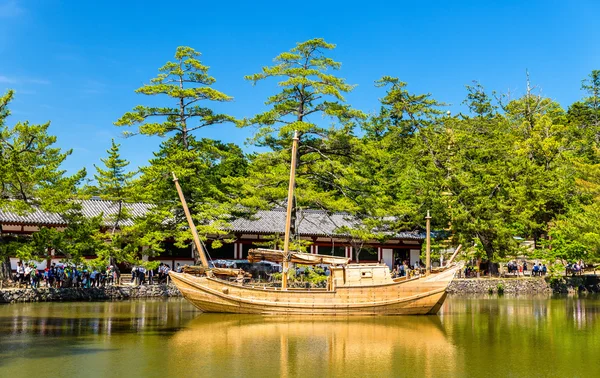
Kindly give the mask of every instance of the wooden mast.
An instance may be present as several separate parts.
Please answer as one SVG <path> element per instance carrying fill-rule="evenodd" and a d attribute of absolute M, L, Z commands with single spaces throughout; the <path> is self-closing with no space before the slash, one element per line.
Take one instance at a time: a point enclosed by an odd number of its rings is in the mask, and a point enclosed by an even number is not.
<path fill-rule="evenodd" d="M 297 131 L 295 131 L 292 146 L 292 153 L 290 175 L 287 203 L 286 221 L 284 245 L 284 254 L 282 264 L 282 289 L 286 291 L 288 284 L 288 279 L 287 275 L 289 268 L 289 258 L 290 254 L 289 249 L 291 222 L 291 215 L 293 204 L 295 181 L 295 176 L 298 142 L 299 140 Z"/>
<path fill-rule="evenodd" d="M 430 222 L 431 218 L 429 210 L 427 211 L 426 222 L 426 275 L 430 275 L 431 273 L 431 261 L 430 257 L 431 253 L 430 248 L 431 250 L 430 229 Z"/>
<path fill-rule="evenodd" d="M 185 199 L 177 178 L 173 171 L 172 173 L 174 182 L 188 222 L 193 238 L 196 249 L 199 254 L 202 266 L 209 270 L 208 260 L 205 253 L 200 241 L 197 230 L 194 224 Z"/>

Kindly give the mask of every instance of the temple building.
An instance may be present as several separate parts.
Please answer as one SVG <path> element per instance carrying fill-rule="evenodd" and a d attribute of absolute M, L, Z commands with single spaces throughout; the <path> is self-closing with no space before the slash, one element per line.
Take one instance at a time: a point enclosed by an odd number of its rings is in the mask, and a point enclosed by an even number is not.
<path fill-rule="evenodd" d="M 390 233 L 384 243 L 375 240 L 359 243 L 349 235 L 339 231 L 341 229 L 350 229 L 357 223 L 350 215 L 343 213 L 329 213 L 319 210 L 300 210 L 297 215 L 296 226 L 298 237 L 309 242 L 306 252 L 348 257 L 354 261 L 367 262 L 382 262 L 391 267 L 396 260 L 408 260 L 411 265 L 419 260 L 421 245 L 425 237 L 424 232 L 402 232 Z M 205 242 L 210 259 L 237 260 L 245 260 L 249 250 L 256 247 L 268 247 L 277 238 L 283 238 L 286 212 L 283 208 L 265 211 L 259 211 L 249 219 L 243 218 L 235 219 L 226 231 L 230 234 L 219 237 L 228 241 L 217 248 L 213 248 L 213 237 Z M 22 215 L 0 210 L 0 228 L 3 236 L 34 233 L 42 227 L 51 227 L 63 231 L 67 222 L 58 214 L 38 210 Z M 102 200 L 96 197 L 88 200 L 81 200 L 82 212 L 87 217 L 103 216 L 107 228 L 112 226 L 111 220 L 117 214 L 119 207 L 117 202 Z M 193 253 L 191 247 L 178 248 L 171 242 L 165 240 L 165 252 L 150 260 L 159 260 L 174 266 L 178 263 L 182 265 L 193 263 Z M 152 205 L 144 203 L 128 203 L 123 205 L 132 217 L 141 217 L 151 210 Z M 121 225 L 126 226 L 133 225 L 133 220 L 121 220 Z M 11 258 L 13 270 L 16 266 L 17 258 Z M 41 269 L 45 268 L 47 262 L 42 262 L 37 266 Z M 56 257 L 52 260 L 58 262 L 60 258 Z M 96 256 L 87 256 L 91 259 Z"/>

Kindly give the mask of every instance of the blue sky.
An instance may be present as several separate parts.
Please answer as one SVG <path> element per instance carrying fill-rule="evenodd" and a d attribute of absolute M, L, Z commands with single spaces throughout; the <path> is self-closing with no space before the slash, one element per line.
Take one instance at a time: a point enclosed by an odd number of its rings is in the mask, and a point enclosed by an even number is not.
<path fill-rule="evenodd" d="M 522 94 L 525 87 L 525 70 L 529 70 L 534 84 L 546 95 L 566 106 L 582 97 L 580 81 L 594 69 L 600 69 L 600 0 L 548 1 L 370 1 L 366 2 L 306 1 L 300 3 L 277 1 L 218 2 L 114 1 L 0 0 L 0 93 L 11 87 L 16 90 L 12 121 L 27 120 L 37 123 L 52 121 L 51 132 L 58 136 L 60 147 L 75 149 L 65 166 L 71 172 L 86 166 L 89 176 L 114 137 L 122 144 L 123 156 L 132 162 L 132 168 L 145 164 L 160 142 L 159 138 L 137 137 L 123 140 L 113 122 L 135 105 L 148 103 L 148 98 L 132 92 L 154 76 L 161 65 L 172 58 L 177 46 L 188 45 L 202 52 L 202 62 L 212 67 L 210 73 L 217 79 L 216 88 L 236 98 L 233 102 L 218 106 L 219 110 L 241 118 L 263 111 L 265 98 L 276 91 L 275 82 L 261 83 L 255 87 L 243 79 L 244 75 L 257 72 L 278 54 L 307 39 L 320 37 L 338 45 L 332 56 L 343 64 L 339 74 L 358 87 L 346 98 L 350 104 L 366 112 L 376 112 L 382 91 L 373 86 L 373 81 L 384 75 L 398 76 L 415 92 L 430 92 L 437 99 L 451 104 L 450 110 L 458 108 L 465 94 L 464 85 L 478 79 L 487 89 Z M 198 135 L 242 144 L 252 131 L 227 126 L 203 129 Z"/>

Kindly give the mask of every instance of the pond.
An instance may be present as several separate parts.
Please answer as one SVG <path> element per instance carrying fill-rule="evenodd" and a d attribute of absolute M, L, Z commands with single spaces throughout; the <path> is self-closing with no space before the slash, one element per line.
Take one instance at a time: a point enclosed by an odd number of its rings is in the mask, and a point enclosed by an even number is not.
<path fill-rule="evenodd" d="M 504 376 L 585 377 L 600 377 L 600 297 L 449 297 L 438 316 L 402 317 L 272 317 L 200 313 L 182 299 L 83 303 L 41 303 L 0 305 L 0 375 L 4 377 L 75 377 L 192 377 L 203 376 L 226 377 L 309 377 L 318 376 L 361 377 L 422 376 L 429 377 Z"/>

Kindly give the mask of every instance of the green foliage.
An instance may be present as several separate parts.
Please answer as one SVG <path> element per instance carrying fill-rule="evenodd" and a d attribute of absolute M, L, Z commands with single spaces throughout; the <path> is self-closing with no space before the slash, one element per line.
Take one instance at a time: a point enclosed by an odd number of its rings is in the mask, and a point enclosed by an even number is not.
<path fill-rule="evenodd" d="M 122 201 L 131 197 L 131 179 L 135 176 L 136 172 L 127 172 L 126 169 L 129 164 L 127 160 L 121 158 L 119 149 L 120 145 L 115 143 L 114 138 L 111 141 L 111 148 L 107 150 L 108 156 L 101 160 L 105 167 L 104 169 L 96 165 L 95 166 L 97 172 L 94 176 L 97 183 L 97 193 L 94 193 L 105 199 L 113 201 Z"/>
<path fill-rule="evenodd" d="M 328 280 L 328 276 L 326 276 L 324 270 L 320 267 L 316 266 L 314 267 L 306 267 L 305 269 L 306 275 L 305 273 L 306 279 L 307 281 L 316 286 L 320 285 L 327 281 Z"/>
<path fill-rule="evenodd" d="M 232 117 L 214 112 L 209 108 L 197 104 L 209 102 L 227 102 L 233 99 L 211 87 L 216 80 L 208 74 L 208 68 L 196 58 L 201 54 L 188 47 L 178 47 L 174 62 L 168 62 L 159 69 L 159 75 L 148 84 L 141 87 L 135 92 L 146 95 L 164 95 L 176 103 L 177 107 L 157 107 L 139 106 L 116 121 L 117 126 L 138 126 L 138 131 L 127 135 L 141 134 L 167 137 L 150 161 L 150 166 L 140 168 L 140 177 L 134 183 L 133 196 L 137 199 L 154 205 L 153 210 L 143 218 L 135 220 L 135 225 L 127 229 L 123 239 L 135 240 L 135 244 L 150 247 L 143 252 L 151 256 L 162 252 L 161 243 L 166 239 L 173 237 L 179 246 L 188 245 L 191 238 L 180 203 L 176 200 L 177 196 L 170 172 L 175 173 L 179 179 L 192 214 L 196 222 L 200 235 L 222 235 L 227 222 L 239 212 L 231 200 L 230 185 L 224 179 L 244 175 L 247 165 L 246 157 L 238 146 L 207 139 L 197 140 L 192 133 L 204 127 L 236 121 Z"/>
<path fill-rule="evenodd" d="M 297 207 L 324 209 L 330 211 L 342 210 L 351 211 L 355 208 L 356 193 L 346 192 L 354 175 L 348 168 L 359 142 L 353 134 L 354 121 L 365 117 L 362 113 L 345 104 L 344 95 L 354 88 L 331 72 L 339 69 L 342 65 L 325 55 L 336 46 L 321 39 L 313 39 L 298 44 L 288 52 L 283 53 L 274 58 L 275 66 L 263 67 L 262 72 L 245 77 L 255 84 L 261 80 L 278 79 L 278 92 L 267 99 L 268 110 L 244 121 L 241 126 L 258 125 L 257 131 L 251 142 L 256 146 L 270 148 L 267 152 L 254 155 L 247 176 L 237 181 L 240 204 L 247 208 L 269 208 L 275 206 L 285 206 L 288 186 L 291 141 L 294 131 L 298 131 L 300 140 L 296 176 L 297 189 L 292 215 L 292 234 L 295 234 Z M 325 125 L 315 120 L 319 117 L 328 117 L 335 124 Z"/>
<path fill-rule="evenodd" d="M 57 137 L 48 134 L 49 122 L 42 125 L 34 125 L 27 122 L 18 122 L 12 127 L 6 125 L 6 119 L 10 114 L 8 106 L 13 96 L 13 92 L 8 90 L 7 95 L 0 97 L 0 207 L 5 210 L 23 213 L 31 210 L 33 206 L 38 206 L 44 210 L 57 212 L 61 212 L 71 208 L 76 186 L 85 176 L 85 170 L 81 170 L 72 176 L 66 176 L 64 170 L 60 169 L 61 165 L 73 150 L 64 152 L 59 148 L 54 146 Z"/>
<path fill-rule="evenodd" d="M 167 238 L 174 238 L 180 247 L 188 246 L 191 238 L 183 210 L 177 196 L 173 182 L 169 177 L 171 172 L 176 173 L 200 235 L 204 239 L 209 235 L 223 236 L 227 234 L 225 230 L 233 218 L 245 213 L 245 209 L 237 207 L 231 199 L 232 195 L 231 185 L 227 181 L 245 174 L 247 167 L 246 157 L 238 146 L 205 139 L 197 141 L 192 135 L 188 140 L 188 149 L 184 150 L 180 148 L 177 138 L 170 138 L 161 144 L 161 150 L 155 154 L 149 166 L 140 168 L 141 175 L 135 183 L 136 195 L 141 201 L 153 204 L 153 209 L 143 218 L 135 219 L 135 225 L 127 230 L 144 246 L 150 246 L 145 252 L 152 257 L 162 251 L 161 243 Z"/>
<path fill-rule="evenodd" d="M 84 262 L 85 257 L 100 254 L 108 247 L 105 241 L 98 237 L 102 221 L 101 217 L 88 218 L 80 214 L 71 213 L 64 216 L 69 225 L 62 232 L 54 228 L 43 227 L 37 232 L 33 234 L 30 242 L 21 245 L 16 256 L 25 261 L 41 261 L 47 259 L 50 250 L 54 250 L 54 255 L 64 260 L 77 264 Z"/>
<path fill-rule="evenodd" d="M 137 134 L 163 136 L 175 134 L 177 140 L 187 151 L 189 144 L 188 139 L 192 132 L 204 127 L 229 122 L 234 122 L 234 118 L 228 115 L 216 113 L 209 108 L 197 105 L 202 101 L 227 102 L 233 100 L 229 96 L 211 87 L 217 81 L 208 74 L 209 67 L 202 64 L 198 58 L 200 53 L 189 47 L 182 46 L 177 48 L 174 62 L 170 61 L 160 68 L 158 76 L 152 79 L 150 84 L 144 85 L 136 90 L 136 93 L 150 96 L 161 95 L 166 96 L 178 105 L 174 107 L 136 106 L 134 110 L 123 115 L 114 125 L 121 126 L 138 126 L 137 132 L 128 132 L 124 134 L 129 136 Z"/>
<path fill-rule="evenodd" d="M 498 283 L 497 286 L 497 291 L 498 295 L 503 295 L 505 290 L 505 288 L 503 284 L 502 283 Z"/>
<path fill-rule="evenodd" d="M 10 115 L 9 104 L 13 97 L 13 91 L 8 91 L 5 95 L 0 97 L 0 210 L 24 214 L 32 211 L 37 208 L 46 211 L 64 214 L 77 208 L 77 204 L 73 201 L 77 192 L 76 187 L 85 176 L 86 172 L 82 170 L 71 176 L 67 176 L 61 168 L 62 164 L 72 151 L 63 151 L 55 146 L 56 137 L 48 134 L 50 123 L 35 125 L 28 122 L 18 122 L 13 126 L 7 125 L 7 119 Z M 9 253 L 13 254 L 15 245 L 10 243 L 6 248 L 2 248 L 0 278 L 6 277 L 9 273 L 7 264 Z"/>
<path fill-rule="evenodd" d="M 528 253 L 517 240 L 534 239 L 533 256 L 548 262 L 599 261 L 600 253 L 600 70 L 593 70 L 581 85 L 585 96 L 565 110 L 558 103 L 534 93 L 528 80 L 526 93 L 518 99 L 487 92 L 478 82 L 466 87 L 465 112 L 453 116 L 430 94 L 411 93 L 407 84 L 394 76 L 384 76 L 374 83 L 384 91 L 379 111 L 369 117 L 345 103 L 345 96 L 355 88 L 336 75 L 342 64 L 330 58 L 335 46 L 321 39 L 310 39 L 275 57 L 274 64 L 245 78 L 253 83 L 275 81 L 278 89 L 266 99 L 267 110 L 240 122 L 207 106 L 232 101 L 231 97 L 213 88 L 215 81 L 193 48 L 177 47 L 174 60 L 159 68 L 159 75 L 135 92 L 154 97 L 154 105 L 141 105 L 124 114 L 115 125 L 136 128 L 124 134 L 157 136 L 165 138 L 147 166 L 135 173 L 127 171 L 128 163 L 113 140 L 102 167 L 96 166 L 96 186 L 79 190 L 85 195 L 95 194 L 119 203 L 120 210 L 108 230 L 99 218 L 85 219 L 77 209 L 77 188 L 86 171 L 68 177 L 60 167 L 71 152 L 56 148 L 56 137 L 48 134 L 49 123 L 38 125 L 22 122 L 7 126 L 12 90 L 0 98 L 0 210 L 24 214 L 35 208 L 58 213 L 70 222 L 64 233 L 45 227 L 29 239 L 13 238 L 0 242 L 0 258 L 16 254 L 25 259 L 43 259 L 51 247 L 66 259 L 77 262 L 90 253 L 98 255 L 94 264 L 105 264 L 113 259 L 140 265 L 142 255 L 160 254 L 164 240 L 173 238 L 180 247 L 188 245 L 191 237 L 170 176 L 176 172 L 201 237 L 227 238 L 229 221 L 240 216 L 251 216 L 256 209 L 286 206 L 292 134 L 297 130 L 300 140 L 292 221 L 294 235 L 300 207 L 345 212 L 356 220 L 352 227 L 340 228 L 359 255 L 370 240 L 382 242 L 403 230 L 423 230 L 426 210 L 433 212 L 433 229 L 446 231 L 451 240 L 436 240 L 434 247 L 462 243 L 470 257 L 497 260 Z M 233 122 L 242 127 L 255 126 L 257 131 L 250 142 L 261 150 L 247 157 L 239 146 L 199 137 L 196 132 L 205 127 Z M 129 227 L 120 226 L 131 217 L 122 205 L 131 200 L 154 204 L 153 210 Z M 294 237 L 292 249 L 305 250 L 310 243 Z M 264 242 L 273 247 L 282 247 L 280 234 Z M 323 274 L 309 268 L 308 280 L 323 280 Z"/>

